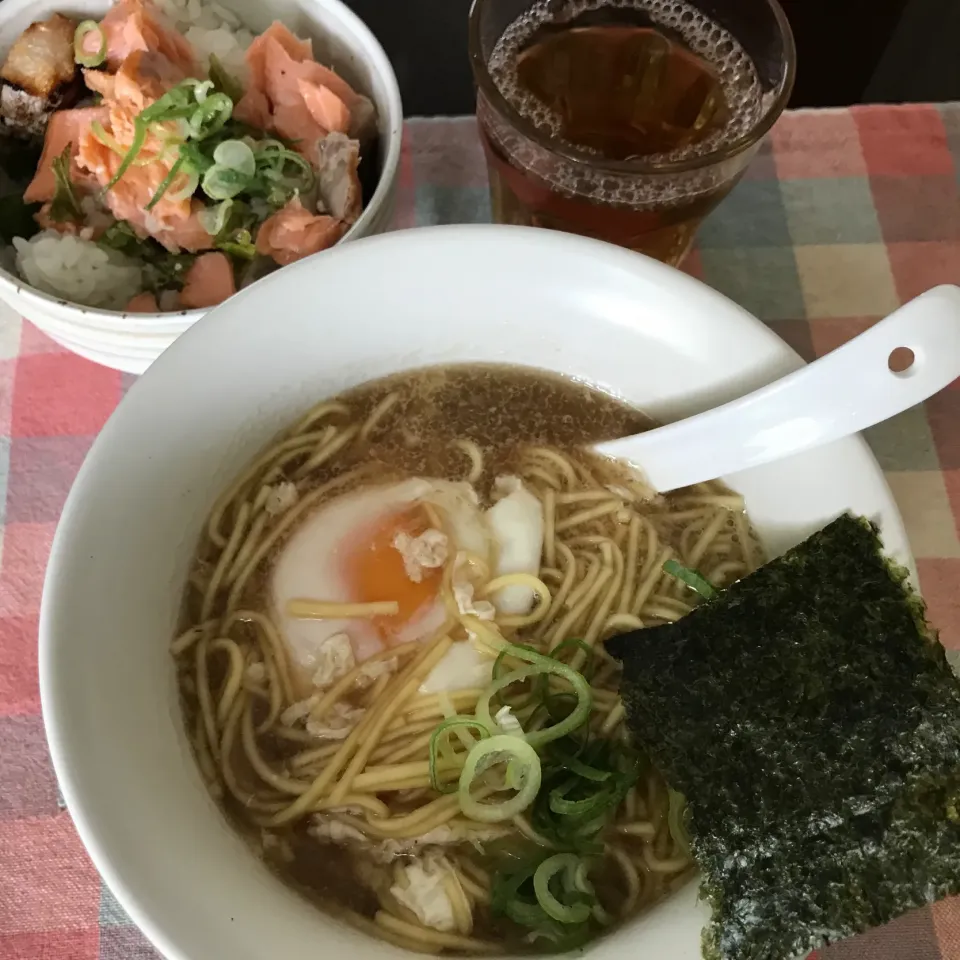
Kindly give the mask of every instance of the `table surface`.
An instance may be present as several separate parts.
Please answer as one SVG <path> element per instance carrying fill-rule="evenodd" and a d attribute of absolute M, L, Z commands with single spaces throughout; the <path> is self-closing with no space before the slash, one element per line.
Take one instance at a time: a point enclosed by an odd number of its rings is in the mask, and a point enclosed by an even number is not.
<path fill-rule="evenodd" d="M 937 282 L 960 282 L 960 104 L 795 112 L 783 116 L 742 183 L 705 224 L 686 268 L 763 319 L 808 361 L 831 350 Z M 103 885 L 80 844 L 57 789 L 43 734 L 37 676 L 37 622 L 43 574 L 55 525 L 71 482 L 87 450 L 134 378 L 76 358 L 8 311 L 0 317 L 0 960 L 141 960 L 157 956 Z M 948 649 L 960 646 L 960 381 L 931 401 L 867 432 L 905 519 L 931 617 Z M 484 163 L 472 118 L 409 121 L 402 157 L 397 227 L 489 219 Z M 960 960 L 960 905 L 960 898 L 908 915 L 894 924 L 822 951 L 820 960 Z"/>

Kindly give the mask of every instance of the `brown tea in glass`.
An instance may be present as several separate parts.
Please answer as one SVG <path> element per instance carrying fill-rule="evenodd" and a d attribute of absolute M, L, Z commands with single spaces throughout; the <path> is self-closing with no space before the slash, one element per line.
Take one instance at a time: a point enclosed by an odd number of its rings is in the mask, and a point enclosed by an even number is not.
<path fill-rule="evenodd" d="M 794 51 L 787 23 L 775 0 L 536 0 L 474 0 L 470 28 L 471 57 L 478 87 L 478 119 L 489 166 L 493 219 L 498 222 L 545 227 L 597 237 L 676 264 L 685 254 L 701 221 L 735 185 L 788 98 L 793 79 Z"/>

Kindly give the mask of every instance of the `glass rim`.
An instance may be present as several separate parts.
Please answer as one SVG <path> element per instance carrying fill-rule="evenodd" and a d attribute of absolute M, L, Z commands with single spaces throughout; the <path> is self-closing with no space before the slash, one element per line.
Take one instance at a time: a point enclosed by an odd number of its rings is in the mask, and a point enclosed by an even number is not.
<path fill-rule="evenodd" d="M 480 36 L 480 11 L 490 0 L 472 0 L 468 21 L 468 47 L 471 66 L 476 84 L 485 98 L 517 131 L 540 147 L 573 163 L 616 174 L 670 174 L 697 171 L 731 159 L 758 143 L 770 130 L 785 108 L 793 89 L 796 71 L 796 47 L 793 33 L 785 13 L 778 0 L 762 0 L 772 12 L 783 41 L 785 74 L 777 96 L 751 129 L 737 138 L 706 153 L 679 160 L 598 160 L 597 155 L 545 135 L 517 111 L 501 93 L 493 80 L 482 52 Z"/>

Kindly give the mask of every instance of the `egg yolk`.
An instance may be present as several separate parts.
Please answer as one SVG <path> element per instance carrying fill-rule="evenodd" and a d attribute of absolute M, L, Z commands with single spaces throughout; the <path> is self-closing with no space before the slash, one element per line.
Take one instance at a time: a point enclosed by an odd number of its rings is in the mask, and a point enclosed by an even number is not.
<path fill-rule="evenodd" d="M 425 607 L 436 601 L 440 585 L 441 569 L 423 569 L 420 581 L 415 583 L 407 574 L 403 556 L 395 545 L 396 537 L 403 532 L 414 538 L 425 532 L 429 525 L 422 508 L 417 507 L 403 512 L 392 514 L 362 537 L 359 544 L 345 558 L 343 573 L 353 601 L 365 603 L 384 601 L 396 601 L 400 607 L 396 615 L 375 618 L 373 622 L 387 642 L 398 633 Z"/>

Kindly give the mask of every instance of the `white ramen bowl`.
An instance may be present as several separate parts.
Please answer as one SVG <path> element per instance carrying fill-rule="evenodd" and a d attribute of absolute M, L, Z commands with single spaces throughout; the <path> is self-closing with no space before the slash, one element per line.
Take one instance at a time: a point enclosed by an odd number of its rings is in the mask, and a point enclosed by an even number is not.
<path fill-rule="evenodd" d="M 363 212 L 341 242 L 383 232 L 392 221 L 396 196 L 403 121 L 403 112 L 397 80 L 389 59 L 367 26 L 340 0 L 221 0 L 252 29 L 260 33 L 273 19 L 280 19 L 298 35 L 313 39 L 315 55 L 372 99 L 377 109 L 379 178 L 375 192 L 366 200 Z M 131 373 L 142 373 L 156 357 L 207 311 L 201 309 L 161 313 L 124 313 L 81 306 L 39 291 L 0 264 L 0 298 L 65 348 L 102 364 Z M 0 61 L 4 58 L 17 37 L 30 23 L 60 12 L 78 17 L 100 19 L 112 5 L 110 0 L 4 0 L 0 6 Z"/>
<path fill-rule="evenodd" d="M 424 365 L 471 361 L 525 364 L 576 377 L 619 396 L 663 421 L 673 420 L 746 392 L 801 365 L 798 355 L 748 313 L 689 276 L 631 252 L 571 235 L 510 227 L 435 227 L 365 240 L 283 270 L 230 300 L 179 339 L 131 389 L 96 441 L 66 502 L 47 571 L 40 625 L 40 670 L 43 710 L 54 763 L 70 812 L 97 867 L 130 915 L 169 960 L 353 958 L 363 960 L 402 956 L 404 952 L 357 932 L 317 910 L 274 878 L 228 825 L 200 778 L 183 729 L 169 644 L 174 633 L 185 578 L 202 525 L 217 495 L 274 433 L 318 400 L 373 378 Z M 888 551 L 912 567 L 904 529 L 881 471 L 862 439 L 856 437 L 724 479 L 744 495 L 754 524 L 770 554 L 779 553 L 849 508 L 879 520 Z M 634 956 L 697 960 L 704 914 L 693 884 L 593 947 L 595 960 L 633 960 Z M 325 323 L 316 323 L 315 291 L 323 290 Z"/>

